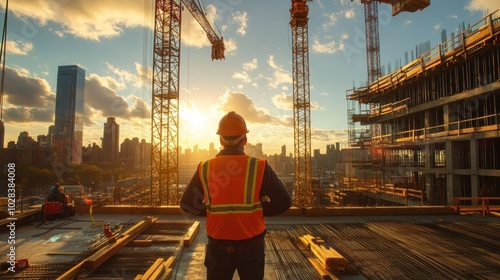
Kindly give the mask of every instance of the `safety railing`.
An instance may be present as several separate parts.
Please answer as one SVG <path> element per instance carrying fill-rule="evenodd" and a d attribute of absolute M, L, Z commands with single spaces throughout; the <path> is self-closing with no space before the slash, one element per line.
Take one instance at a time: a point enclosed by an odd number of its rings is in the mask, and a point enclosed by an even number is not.
<path fill-rule="evenodd" d="M 500 211 L 500 197 L 454 197 L 454 214 L 461 214 L 465 212 L 481 212 L 483 216 L 489 215 L 493 211 Z"/>

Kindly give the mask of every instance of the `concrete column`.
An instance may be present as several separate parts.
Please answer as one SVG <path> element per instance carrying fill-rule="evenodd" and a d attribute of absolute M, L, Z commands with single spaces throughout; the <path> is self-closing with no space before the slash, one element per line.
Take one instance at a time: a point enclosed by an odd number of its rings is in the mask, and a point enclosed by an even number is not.
<path fill-rule="evenodd" d="M 454 194 L 453 187 L 452 156 L 452 143 L 450 140 L 446 140 L 445 145 L 445 164 L 446 172 L 447 194 L 447 205 L 452 205 L 453 203 L 453 198 Z"/>
<path fill-rule="evenodd" d="M 444 131 L 448 131 L 449 129 L 449 104 L 445 104 L 444 106 L 443 104 L 443 111 L 444 127 Z"/>
<path fill-rule="evenodd" d="M 434 180 L 434 174 L 432 173 L 426 173 L 425 176 L 425 194 L 427 199 L 427 203 L 431 204 L 431 203 L 434 199 L 431 195 L 431 190 Z M 431 164 L 433 160 L 433 157 L 431 149 L 431 144 L 425 144 L 424 148 L 425 150 L 425 170 L 430 170 L 432 165 Z"/>
<path fill-rule="evenodd" d="M 474 139 L 470 139 L 470 168 L 472 172 L 471 179 L 471 196 L 473 197 L 477 197 L 480 195 L 478 189 L 479 184 L 478 167 L 478 160 L 477 143 L 477 139 L 472 138 Z"/>

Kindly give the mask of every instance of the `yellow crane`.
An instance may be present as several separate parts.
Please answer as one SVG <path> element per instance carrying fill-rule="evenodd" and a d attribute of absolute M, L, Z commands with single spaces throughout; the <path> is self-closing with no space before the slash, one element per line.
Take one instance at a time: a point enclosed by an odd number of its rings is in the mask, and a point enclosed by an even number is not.
<path fill-rule="evenodd" d="M 179 95 L 180 39 L 182 11 L 181 3 L 185 5 L 206 32 L 208 38 L 212 45 L 212 60 L 224 59 L 224 46 L 223 39 L 214 30 L 205 16 L 200 5 L 193 0 L 155 0 L 155 17 L 153 51 L 153 85 L 152 94 L 151 153 L 151 205 L 177 205 L 179 200 L 178 177 L 179 159 L 178 149 L 179 133 Z"/>
<path fill-rule="evenodd" d="M 312 200 L 312 175 L 311 152 L 311 131 L 310 108 L 309 58 L 308 37 L 308 15 L 309 9 L 306 3 L 312 0 L 292 0 L 292 5 L 290 10 L 291 16 L 290 25 L 292 29 L 292 58 L 293 80 L 293 109 L 294 133 L 294 205 L 303 208 L 311 206 Z"/>

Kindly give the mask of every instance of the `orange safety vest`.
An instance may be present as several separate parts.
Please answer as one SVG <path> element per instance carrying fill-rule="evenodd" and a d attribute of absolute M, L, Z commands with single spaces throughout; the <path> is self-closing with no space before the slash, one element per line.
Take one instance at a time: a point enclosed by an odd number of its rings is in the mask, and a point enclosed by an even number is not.
<path fill-rule="evenodd" d="M 224 155 L 209 160 L 199 164 L 198 170 L 204 193 L 204 199 L 207 209 L 206 229 L 208 236 L 216 239 L 235 240 L 242 240 L 250 238 L 260 234 L 265 231 L 265 224 L 260 194 L 266 161 L 245 155 Z"/>

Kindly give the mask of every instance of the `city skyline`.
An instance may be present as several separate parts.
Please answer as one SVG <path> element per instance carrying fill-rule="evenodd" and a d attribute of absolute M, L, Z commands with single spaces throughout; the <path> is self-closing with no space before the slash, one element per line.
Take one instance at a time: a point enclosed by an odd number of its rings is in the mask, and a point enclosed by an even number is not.
<path fill-rule="evenodd" d="M 52 133 L 54 125 L 48 128 L 48 134 L 31 135 L 29 131 L 21 131 L 19 135 L 16 137 L 17 141 L 11 140 L 6 144 L 7 148 L 18 147 L 25 146 L 21 144 L 26 142 L 25 138 L 30 138 L 34 141 L 39 143 L 42 147 L 46 145 L 50 146 L 50 136 Z M 293 156 L 292 148 L 282 144 L 279 151 L 275 153 L 266 153 L 265 146 L 261 143 L 252 143 L 248 142 L 244 147 L 246 151 L 256 156 L 272 156 L 276 155 Z M 212 151 L 218 152 L 222 147 L 221 145 L 217 146 L 213 142 L 209 142 L 207 147 L 201 147 L 197 144 L 193 144 L 192 146 L 179 146 L 180 154 L 185 155 L 191 153 L 197 153 L 197 151 L 204 151 L 209 152 L 210 156 L 216 156 Z M 312 157 L 315 154 L 326 154 L 331 149 L 339 151 L 342 150 L 339 142 L 328 144 L 324 147 L 325 153 L 321 153 L 321 149 L 313 149 Z M 118 142 L 119 146 L 127 141 L 132 141 L 136 139 L 141 141 L 145 141 L 146 144 L 151 144 L 146 139 L 137 137 L 128 137 Z M 97 147 L 103 149 L 105 145 L 100 145 L 95 142 L 82 145 L 82 148 L 88 148 Z M 103 123 L 104 127 L 103 132 L 109 127 L 109 123 Z M 40 143 L 39 139 L 43 139 L 43 143 Z M 121 149 L 118 149 L 118 154 L 121 153 Z M 112 116 L 108 118 L 114 119 Z"/>
<path fill-rule="evenodd" d="M 10 2 L 4 98 L 5 143 L 16 138 L 21 130 L 27 130 L 36 135 L 45 133 L 54 120 L 56 77 L 56 70 L 59 65 L 77 64 L 86 71 L 85 108 L 83 146 L 93 143 L 99 143 L 102 136 L 102 124 L 112 115 L 121 125 L 121 139 L 135 136 L 150 140 L 151 97 L 151 44 L 152 2 L 122 1 L 118 6 L 111 2 L 77 0 L 51 5 L 39 0 Z M 216 131 L 218 121 L 228 110 L 235 110 L 245 117 L 250 131 L 248 138 L 250 143 L 263 143 L 268 154 L 279 153 L 281 145 L 293 146 L 291 83 L 291 59 L 290 2 L 234 1 L 224 6 L 212 1 L 205 7 L 208 16 L 224 37 L 226 48 L 226 60 L 211 62 L 209 42 L 199 24 L 185 10 L 183 15 L 180 77 L 179 146 L 191 147 L 197 144 L 201 147 L 208 147 L 209 143 L 218 143 Z M 359 1 L 309 2 L 310 12 L 309 33 L 310 43 L 312 148 L 324 150 L 326 145 L 338 142 L 345 148 L 347 139 L 347 127 L 346 90 L 366 84 L 366 65 L 363 6 Z M 473 0 L 434 0 L 425 10 L 391 16 L 391 5 L 379 4 L 381 61 L 385 74 L 416 56 L 416 46 L 429 40 L 431 48 L 440 43 L 443 30 L 448 34 L 457 33 L 459 26 L 476 22 L 488 11 L 492 12 L 500 6 L 498 1 Z"/>

